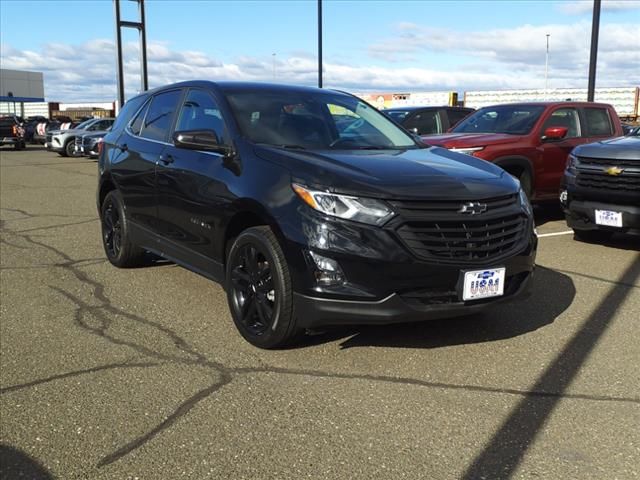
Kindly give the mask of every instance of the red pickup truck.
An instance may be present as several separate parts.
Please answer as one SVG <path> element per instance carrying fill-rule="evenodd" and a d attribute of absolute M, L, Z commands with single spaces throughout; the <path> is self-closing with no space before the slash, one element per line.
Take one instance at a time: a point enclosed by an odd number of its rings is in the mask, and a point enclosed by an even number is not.
<path fill-rule="evenodd" d="M 561 181 L 571 150 L 578 145 L 623 135 L 621 123 L 613 107 L 606 104 L 567 101 L 507 104 L 482 108 L 463 120 L 446 134 L 421 137 L 425 143 L 472 155 L 497 164 L 519 179 L 523 189 L 532 200 L 542 200 L 557 199 Z"/>

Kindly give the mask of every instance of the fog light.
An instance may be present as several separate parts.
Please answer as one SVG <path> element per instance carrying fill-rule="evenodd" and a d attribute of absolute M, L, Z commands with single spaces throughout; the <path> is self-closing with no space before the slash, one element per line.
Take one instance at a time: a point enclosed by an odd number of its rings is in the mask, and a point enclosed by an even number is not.
<path fill-rule="evenodd" d="M 567 190 L 561 190 L 559 198 L 561 203 L 564 204 L 566 204 L 568 199 L 568 195 Z"/>
<path fill-rule="evenodd" d="M 319 286 L 330 286 L 342 284 L 344 283 L 345 279 L 343 272 L 337 261 L 333 259 L 325 257 L 314 252 L 310 251 L 309 253 L 315 264 L 316 268 L 314 275 L 316 282 Z"/>

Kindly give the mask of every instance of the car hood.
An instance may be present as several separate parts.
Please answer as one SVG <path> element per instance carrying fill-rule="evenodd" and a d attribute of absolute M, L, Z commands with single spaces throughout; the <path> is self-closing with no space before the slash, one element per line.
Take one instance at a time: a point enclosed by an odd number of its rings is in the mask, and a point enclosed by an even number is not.
<path fill-rule="evenodd" d="M 405 150 L 325 150 L 311 151 L 289 150 L 275 147 L 255 146 L 255 153 L 261 158 L 278 164 L 290 171 L 293 181 L 321 189 L 347 194 L 402 199 L 438 199 L 447 198 L 466 199 L 487 198 L 515 193 L 518 189 L 517 183 L 499 167 L 485 161 L 437 147 Z"/>
<path fill-rule="evenodd" d="M 106 131 L 92 131 L 94 132 L 82 134 L 83 138 L 101 138 L 105 136 L 106 136 L 106 134 L 110 132 Z"/>
<path fill-rule="evenodd" d="M 54 130 L 46 132 L 49 133 L 53 135 L 65 134 L 69 134 L 80 135 L 86 133 L 87 131 L 83 129 L 69 129 L 65 130 Z"/>
<path fill-rule="evenodd" d="M 520 141 L 524 137 L 517 135 L 494 133 L 447 133 L 449 134 L 423 136 L 421 140 L 430 145 L 436 145 L 448 148 L 461 148 L 502 144 L 506 144 Z"/>
<path fill-rule="evenodd" d="M 572 152 L 576 155 L 585 157 L 624 160 L 636 160 L 640 162 L 640 137 L 634 137 L 628 136 L 626 137 L 619 137 L 579 146 Z"/>

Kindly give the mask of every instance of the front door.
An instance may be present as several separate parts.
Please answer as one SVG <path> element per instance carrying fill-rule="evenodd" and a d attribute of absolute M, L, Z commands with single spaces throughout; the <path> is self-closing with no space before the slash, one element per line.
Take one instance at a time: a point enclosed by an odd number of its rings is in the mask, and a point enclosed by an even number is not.
<path fill-rule="evenodd" d="M 189 263 L 202 269 L 212 260 L 221 264 L 222 260 L 215 252 L 221 252 L 220 226 L 223 222 L 222 213 L 229 210 L 228 205 L 233 198 L 226 185 L 231 185 L 236 175 L 223 165 L 223 155 L 215 152 L 185 149 L 169 145 L 165 150 L 157 169 L 158 201 L 158 214 L 163 236 L 190 255 Z M 214 130 L 221 144 L 228 144 L 228 137 L 221 112 L 213 96 L 207 91 L 200 89 L 191 89 L 184 98 L 176 124 L 175 131 L 200 130 Z"/>
<path fill-rule="evenodd" d="M 584 136 L 581 130 L 579 115 L 576 108 L 563 107 L 553 111 L 545 121 L 539 133 L 540 137 L 538 150 L 541 158 L 541 169 L 536 171 L 536 189 L 538 193 L 537 198 L 541 199 L 545 197 L 557 197 L 560 184 L 567 162 L 569 153 L 578 145 L 585 142 Z M 544 131 L 550 127 L 567 127 L 567 135 L 563 138 L 558 140 L 544 139 Z"/>

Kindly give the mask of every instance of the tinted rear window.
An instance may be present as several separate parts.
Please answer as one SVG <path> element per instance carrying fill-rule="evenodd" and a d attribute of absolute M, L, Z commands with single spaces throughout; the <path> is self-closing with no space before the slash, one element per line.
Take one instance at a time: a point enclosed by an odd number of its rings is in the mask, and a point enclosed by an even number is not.
<path fill-rule="evenodd" d="M 614 133 L 612 124 L 611 123 L 608 112 L 605 108 L 584 108 L 587 124 L 587 136 L 610 136 Z"/>
<path fill-rule="evenodd" d="M 112 130 L 117 130 L 124 127 L 146 99 L 146 95 L 141 95 L 131 99 L 125 103 L 113 125 Z"/>

